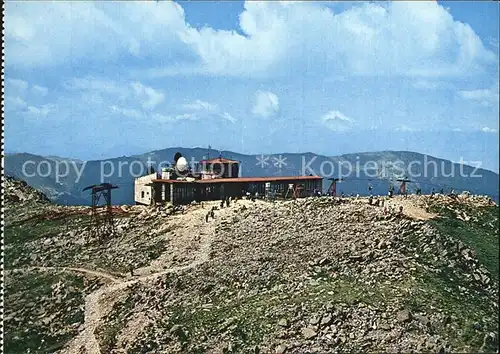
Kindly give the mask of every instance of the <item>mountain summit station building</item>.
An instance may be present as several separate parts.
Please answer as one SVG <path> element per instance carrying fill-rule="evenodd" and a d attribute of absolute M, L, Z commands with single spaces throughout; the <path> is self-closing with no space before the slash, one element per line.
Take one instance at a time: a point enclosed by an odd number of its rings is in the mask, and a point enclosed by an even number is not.
<path fill-rule="evenodd" d="M 219 157 L 213 159 L 200 161 L 198 168 L 200 173 L 194 174 L 190 171 L 180 174 L 173 162 L 174 167 L 163 169 L 161 173 L 153 173 L 135 179 L 134 196 L 136 204 L 149 205 L 169 203 L 175 204 L 186 204 L 196 201 L 220 200 L 230 197 L 241 197 L 247 193 L 256 194 L 263 197 L 292 198 L 297 198 L 309 196 L 322 189 L 322 178 L 318 176 L 280 176 L 258 177 L 239 177 L 239 161 Z"/>

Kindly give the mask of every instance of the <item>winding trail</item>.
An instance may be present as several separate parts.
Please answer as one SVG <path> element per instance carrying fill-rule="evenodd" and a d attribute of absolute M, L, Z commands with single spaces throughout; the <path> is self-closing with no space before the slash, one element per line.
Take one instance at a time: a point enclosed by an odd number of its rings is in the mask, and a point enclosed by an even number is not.
<path fill-rule="evenodd" d="M 77 267 L 36 267 L 22 268 L 8 271 L 51 271 L 76 272 L 108 280 L 107 284 L 86 296 L 85 301 L 83 330 L 76 336 L 59 353 L 78 354 L 86 353 L 95 354 L 101 353 L 98 341 L 95 335 L 96 330 L 99 326 L 103 317 L 110 311 L 125 289 L 139 283 L 145 283 L 167 274 L 183 272 L 196 267 L 208 261 L 210 257 L 211 246 L 215 236 L 216 225 L 226 216 L 235 210 L 234 205 L 229 208 L 225 208 L 216 212 L 215 220 L 211 220 L 207 223 L 205 222 L 206 208 L 194 208 L 186 213 L 171 216 L 176 226 L 176 236 L 181 240 L 192 240 L 194 235 L 199 242 L 199 248 L 195 257 L 189 264 L 167 268 L 163 268 L 169 261 L 165 254 L 161 255 L 148 266 L 133 270 L 135 275 L 124 275 L 120 277 L 101 271 Z M 405 200 L 396 198 L 390 201 L 396 206 L 403 205 L 404 213 L 416 219 L 425 220 L 435 216 L 427 212 L 423 208 L 413 205 Z M 132 342 L 137 336 L 137 330 L 132 323 L 125 326 L 125 332 L 121 334 L 121 343 L 125 337 L 128 343 Z M 247 203 L 241 201 L 238 205 Z"/>
<path fill-rule="evenodd" d="M 106 279 L 114 283 L 120 283 L 123 281 L 118 278 L 108 273 L 103 272 L 84 268 L 76 267 L 49 267 L 42 266 L 38 267 L 30 267 L 13 269 L 9 269 L 5 270 L 7 273 L 12 272 L 22 272 L 45 271 L 53 271 L 62 272 L 81 273 L 93 276 L 100 278 Z"/>
<path fill-rule="evenodd" d="M 216 221 L 212 220 L 208 223 L 205 222 L 205 216 L 207 209 L 198 208 L 183 215 L 175 215 L 174 218 L 184 219 L 182 228 L 178 230 L 178 236 L 197 234 L 200 238 L 200 247 L 196 257 L 191 263 L 181 266 L 173 267 L 149 274 L 136 277 L 130 276 L 126 279 L 120 280 L 109 274 L 78 268 L 64 268 L 68 270 L 78 271 L 100 277 L 110 280 L 113 284 L 102 287 L 96 291 L 88 295 L 85 300 L 84 321 L 84 329 L 73 339 L 68 344 L 60 353 L 77 354 L 87 353 L 94 354 L 101 354 L 99 344 L 95 336 L 95 331 L 99 325 L 102 317 L 106 315 L 116 301 L 123 290 L 135 284 L 148 282 L 167 274 L 174 273 L 179 273 L 196 267 L 204 263 L 209 260 L 212 242 L 215 236 L 216 225 L 218 221 L 234 209 L 228 207 L 216 212 Z M 156 262 L 153 268 L 149 268 L 150 270 L 157 269 L 162 266 Z M 62 268 L 52 268 L 59 271 Z"/>

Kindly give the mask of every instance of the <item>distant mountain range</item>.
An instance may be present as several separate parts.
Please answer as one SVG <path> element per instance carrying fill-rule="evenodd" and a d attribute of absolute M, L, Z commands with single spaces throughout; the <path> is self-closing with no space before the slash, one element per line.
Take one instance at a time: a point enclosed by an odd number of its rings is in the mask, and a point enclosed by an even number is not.
<path fill-rule="evenodd" d="M 412 181 L 408 186 L 409 192 L 413 192 L 419 187 L 425 194 L 434 189 L 437 193 L 443 189 L 447 194 L 452 187 L 456 192 L 467 191 L 476 194 L 489 195 L 498 201 L 499 189 L 499 175 L 492 171 L 459 164 L 427 155 L 405 151 L 390 151 L 357 153 L 330 157 L 312 153 L 296 154 L 287 153 L 268 155 L 246 155 L 228 151 L 208 150 L 203 148 L 169 148 L 139 155 L 118 157 L 106 160 L 86 161 L 60 157 L 47 157 L 26 153 L 6 154 L 5 159 L 5 174 L 24 180 L 32 186 L 43 192 L 56 203 L 73 205 L 90 204 L 90 196 L 88 192 L 82 192 L 83 188 L 92 184 L 110 182 L 119 186 L 113 193 L 113 204 L 133 204 L 134 177 L 146 172 L 148 160 L 153 162 L 153 166 L 158 170 L 158 164 L 172 161 L 175 153 L 180 152 L 189 162 L 221 156 L 240 161 L 241 169 L 240 176 L 295 176 L 305 174 L 312 174 L 324 177 L 323 187 L 325 192 L 331 183 L 328 178 L 344 178 L 337 186 L 337 193 L 366 195 L 370 193 L 383 195 L 387 194 L 390 183 L 394 183 L 396 190 L 399 186 L 398 178 L 406 177 Z M 367 189 L 369 185 L 373 186 L 371 192 Z"/>

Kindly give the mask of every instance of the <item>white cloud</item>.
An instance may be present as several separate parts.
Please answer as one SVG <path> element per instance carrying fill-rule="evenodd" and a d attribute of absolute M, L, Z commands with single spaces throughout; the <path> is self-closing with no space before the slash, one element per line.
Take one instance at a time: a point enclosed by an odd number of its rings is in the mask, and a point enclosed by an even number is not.
<path fill-rule="evenodd" d="M 47 95 L 48 91 L 48 88 L 46 87 L 41 86 L 37 85 L 33 85 L 32 88 L 32 90 L 35 94 L 43 96 Z"/>
<path fill-rule="evenodd" d="M 49 92 L 47 88 L 37 85 L 30 85 L 30 83 L 21 79 L 6 79 L 7 94 L 5 98 L 6 112 L 16 112 L 20 114 L 38 117 L 47 117 L 50 113 L 54 111 L 56 106 L 52 104 L 46 104 L 39 106 L 31 103 L 36 100 L 39 96 L 45 96 Z M 9 94 L 12 92 L 16 93 L 13 95 Z"/>
<path fill-rule="evenodd" d="M 68 2 L 48 2 L 10 3 L 6 5 L 6 24 L 5 37 L 8 42 L 5 53 L 7 62 L 17 66 L 34 67 L 50 66 L 78 62 L 82 59 L 98 62 L 120 58 L 119 56 L 127 53 L 138 56 L 147 54 L 148 47 L 152 51 L 158 46 L 168 44 L 182 16 L 174 9 L 181 6 L 169 1 L 160 3 L 154 2 L 147 4 L 140 2 L 136 3 Z M 141 48 L 141 42 L 146 44 Z"/>
<path fill-rule="evenodd" d="M 33 117 L 36 118 L 44 118 L 48 116 L 51 113 L 55 112 L 56 108 L 56 106 L 52 104 L 44 104 L 46 105 L 39 106 L 39 107 L 31 105 L 27 107 L 27 113 Z"/>
<path fill-rule="evenodd" d="M 27 105 L 26 101 L 22 98 L 18 96 L 14 96 L 6 95 L 5 98 L 5 110 L 8 111 L 18 111 L 26 108 L 28 106 Z"/>
<path fill-rule="evenodd" d="M 324 68 L 330 72 L 366 75 L 440 76 L 461 75 L 477 71 L 484 62 L 493 64 L 496 56 L 486 49 L 480 39 L 468 25 L 453 20 L 452 15 L 436 2 L 400 2 L 363 4 L 337 14 L 316 3 L 259 2 L 249 1 L 245 3 L 245 10 L 240 16 L 240 26 L 244 35 L 228 31 L 216 31 L 209 28 L 198 30 L 189 27 L 179 33 L 184 42 L 194 48 L 204 64 L 202 72 L 218 75 L 259 75 L 279 70 L 283 65 L 307 72 Z"/>
<path fill-rule="evenodd" d="M 125 103 L 135 102 L 144 109 L 151 110 L 155 108 L 165 100 L 165 94 L 162 92 L 139 82 L 135 82 L 127 83 L 89 76 L 90 77 L 74 78 L 63 82 L 63 87 L 69 90 L 76 90 L 84 93 L 93 95 L 95 99 L 104 95 L 111 99 L 119 101 L 121 103 Z"/>
<path fill-rule="evenodd" d="M 145 109 L 152 109 L 164 101 L 165 97 L 165 94 L 154 89 L 150 87 L 144 85 L 138 82 L 135 82 L 131 84 L 133 88 L 138 99 L 142 101 L 141 104 Z"/>
<path fill-rule="evenodd" d="M 218 105 L 214 104 L 204 101 L 201 100 L 197 100 L 193 102 L 188 104 L 183 105 L 183 108 L 187 110 L 200 111 L 213 112 L 217 112 L 219 109 Z"/>
<path fill-rule="evenodd" d="M 419 130 L 415 128 L 413 128 L 405 124 L 400 124 L 402 125 L 397 126 L 395 130 L 401 132 L 414 132 Z"/>
<path fill-rule="evenodd" d="M 483 132 L 490 133 L 498 133 L 498 130 L 496 129 L 491 128 L 487 127 L 485 127 L 481 128 L 482 133 Z"/>
<path fill-rule="evenodd" d="M 488 40 L 488 42 L 490 45 L 491 46 L 497 50 L 499 49 L 499 40 L 496 38 L 492 38 L 491 36 Z"/>
<path fill-rule="evenodd" d="M 453 85 L 449 83 L 443 81 L 427 80 L 423 79 L 419 79 L 416 81 L 412 83 L 413 87 L 418 89 L 425 90 L 429 90 L 448 89 L 452 89 Z"/>
<path fill-rule="evenodd" d="M 206 117 L 212 117 L 219 118 L 235 123 L 236 119 L 227 112 L 223 112 L 217 104 L 212 103 L 198 99 L 191 103 L 185 104 L 180 107 L 184 110 L 190 111 L 190 119 L 200 119 Z"/>
<path fill-rule="evenodd" d="M 194 74 L 240 76 L 256 76 L 285 75 L 301 69 L 303 73 L 326 72 L 332 75 L 387 75 L 428 77 L 470 75 L 482 70 L 485 65 L 496 65 L 497 55 L 486 49 L 481 40 L 469 25 L 454 20 L 451 14 L 437 2 L 395 2 L 357 4 L 341 13 L 335 13 L 320 3 L 304 2 L 269 2 L 247 1 L 239 18 L 240 32 L 214 29 L 207 27 L 198 30 L 187 23 L 181 6 L 171 1 L 122 3 L 108 2 L 99 3 L 89 2 L 66 3 L 26 2 L 7 3 L 6 16 L 6 64 L 30 67 L 56 65 L 82 60 L 113 60 L 125 55 L 150 58 L 162 64 L 149 72 L 153 75 L 176 75 Z M 173 53 L 184 53 L 194 61 L 169 60 Z"/>
<path fill-rule="evenodd" d="M 467 100 L 476 102 L 484 106 L 492 106 L 496 104 L 498 105 L 499 99 L 499 88 L 498 83 L 492 87 L 487 89 L 465 90 L 459 91 L 458 94 L 460 97 Z"/>
<path fill-rule="evenodd" d="M 116 95 L 125 96 L 131 91 L 120 83 L 110 80 L 89 76 L 90 77 L 77 78 L 73 78 L 64 82 L 63 83 L 63 87 L 69 90 L 91 91 L 95 93 Z"/>
<path fill-rule="evenodd" d="M 7 79 L 7 86 L 17 91 L 23 91 L 27 90 L 29 86 L 28 82 L 25 81 L 20 79 Z"/>
<path fill-rule="evenodd" d="M 252 109 L 252 113 L 257 116 L 265 117 L 266 118 L 271 116 L 275 114 L 279 111 L 279 98 L 273 93 L 266 91 L 260 91 L 260 90 L 255 93 L 254 104 Z"/>
<path fill-rule="evenodd" d="M 19 79 L 5 79 L 6 87 L 6 91 L 8 95 L 13 91 L 19 97 L 16 97 L 18 107 L 21 99 L 24 103 L 24 100 L 29 98 L 31 92 L 36 96 L 46 96 L 49 91 L 48 88 L 42 86 L 36 85 L 31 85 L 28 81 Z M 11 96 L 10 103 L 13 103 L 12 98 Z"/>
<path fill-rule="evenodd" d="M 152 117 L 157 120 L 163 122 L 172 122 L 186 120 L 197 120 L 201 118 L 196 114 L 192 113 L 188 113 L 173 115 L 165 115 L 157 113 L 152 116 Z"/>
<path fill-rule="evenodd" d="M 129 118 L 145 119 L 145 114 L 139 111 L 139 110 L 127 108 L 119 107 L 115 105 L 111 105 L 110 108 L 113 113 L 119 114 Z"/>
<path fill-rule="evenodd" d="M 334 131 L 347 131 L 352 130 L 354 126 L 355 120 L 345 115 L 341 112 L 337 110 L 331 110 L 323 116 L 322 115 L 321 120 L 325 126 Z"/>
<path fill-rule="evenodd" d="M 121 107 L 114 105 L 109 106 L 110 110 L 115 114 L 129 118 L 140 119 L 154 119 L 161 122 L 172 122 L 190 120 L 199 120 L 209 118 L 214 118 L 223 119 L 235 123 L 236 119 L 226 112 L 221 112 L 218 105 L 201 100 L 197 100 L 192 103 L 183 105 L 179 108 L 183 111 L 171 114 L 165 114 L 150 109 L 146 110 Z"/>
<path fill-rule="evenodd" d="M 236 119 L 228 113 L 226 112 L 224 112 L 221 116 L 222 118 L 231 122 L 234 123 L 236 122 Z"/>

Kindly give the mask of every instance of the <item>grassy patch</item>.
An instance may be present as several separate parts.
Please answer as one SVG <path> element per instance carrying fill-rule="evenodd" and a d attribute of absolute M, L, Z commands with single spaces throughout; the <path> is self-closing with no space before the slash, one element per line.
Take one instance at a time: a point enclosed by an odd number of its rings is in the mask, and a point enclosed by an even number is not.
<path fill-rule="evenodd" d="M 168 306 L 167 314 L 161 324 L 167 331 L 177 325 L 182 329 L 179 333 L 170 333 L 166 336 L 173 340 L 178 341 L 183 351 L 192 352 L 205 352 L 211 347 L 210 338 L 216 338 L 222 334 L 231 342 L 233 350 L 244 352 L 256 345 L 260 345 L 264 342 L 266 337 L 272 335 L 279 330 L 277 323 L 280 318 L 286 318 L 291 322 L 291 326 L 299 331 L 305 323 L 294 323 L 294 317 L 300 312 L 305 312 L 303 320 L 307 320 L 307 316 L 324 312 L 324 305 L 328 303 L 333 304 L 354 305 L 360 303 L 377 306 L 382 305 L 394 289 L 367 285 L 350 278 L 335 278 L 327 275 L 320 278 L 306 281 L 306 286 L 296 291 L 279 291 L 279 283 L 274 290 L 264 290 L 256 294 L 242 297 L 232 297 L 227 295 L 227 291 L 237 294 L 237 289 L 229 289 L 218 297 L 210 297 L 210 305 L 194 304 L 185 304 L 174 306 Z M 206 346 L 190 347 L 201 342 L 206 342 Z"/>
<path fill-rule="evenodd" d="M 76 334 L 79 324 L 83 323 L 84 315 L 80 307 L 84 305 L 84 296 L 82 290 L 84 286 L 83 278 L 64 274 L 43 274 L 39 273 L 23 274 L 15 274 L 6 275 L 5 302 L 5 353 L 25 353 L 29 352 L 44 353 L 51 353 L 62 346 Z M 64 284 L 64 293 L 54 293 L 52 286 L 60 282 Z"/>
<path fill-rule="evenodd" d="M 483 287 L 476 284 L 471 284 L 459 268 L 450 268 L 445 260 L 430 254 L 420 253 L 419 263 L 435 268 L 437 272 L 428 271 L 423 268 L 419 269 L 415 272 L 415 281 L 412 287 L 412 296 L 405 299 L 405 304 L 411 311 L 433 313 L 438 309 L 449 318 L 449 323 L 442 323 L 436 327 L 436 331 L 449 340 L 453 347 L 465 352 L 472 352 L 477 351 L 481 348 L 485 334 L 489 332 L 496 332 L 498 328 L 498 318 L 492 303 L 495 299 Z M 449 236 L 461 241 L 468 247 L 475 251 L 479 262 L 490 272 L 493 280 L 498 282 L 499 274 L 498 207 L 494 206 L 482 207 L 475 207 L 459 203 L 454 203 L 449 206 L 437 203 L 430 206 L 429 211 L 436 213 L 441 217 L 427 221 L 441 234 Z M 416 235 L 410 238 L 410 245 L 414 248 L 420 248 L 425 247 Z M 489 348 L 482 348 L 493 352 L 497 349 L 494 345 Z M 463 272 L 471 272 L 468 268 Z"/>
<path fill-rule="evenodd" d="M 478 351 L 483 343 L 484 334 L 491 331 L 496 331 L 498 327 L 498 321 L 491 305 L 491 299 L 486 298 L 479 292 L 466 295 L 458 291 L 459 283 L 455 280 L 451 280 L 445 272 L 438 274 L 422 272 L 417 276 L 412 288 L 412 296 L 405 298 L 405 305 L 411 312 L 425 312 L 429 314 L 435 313 L 436 309 L 440 309 L 443 315 L 449 318 L 450 323 L 443 322 L 435 326 L 435 330 L 450 341 L 453 347 L 466 352 Z M 496 348 L 486 348 L 493 351 L 497 349 Z"/>
<path fill-rule="evenodd" d="M 77 222 L 80 227 L 85 225 L 89 221 L 87 216 L 70 216 L 64 219 L 48 220 L 41 218 L 31 219 L 23 223 L 5 227 L 5 262 L 6 268 L 10 268 L 28 266 L 32 263 L 29 251 L 32 246 L 37 242 L 44 242 L 44 240 L 54 237 L 63 232 L 72 230 L 67 226 Z M 69 259 L 73 259 L 76 254 L 80 251 L 77 246 L 66 250 L 56 255 Z M 62 263 L 59 265 L 67 265 Z M 52 250 L 57 252 L 57 249 Z"/>
<path fill-rule="evenodd" d="M 5 229 L 5 262 L 8 269 L 32 266 L 84 266 L 88 268 L 99 268 L 118 273 L 127 273 L 129 269 L 129 262 L 127 258 L 132 260 L 135 268 L 146 266 L 153 260 L 157 258 L 165 251 L 166 241 L 162 239 L 151 239 L 134 246 L 133 254 L 128 254 L 129 257 L 120 257 L 127 245 L 120 244 L 120 234 L 105 240 L 87 240 L 83 243 L 77 241 L 84 229 L 92 223 L 89 215 L 70 215 L 55 219 L 49 219 L 50 211 L 38 214 L 34 217 L 24 218 L 22 222 L 10 222 Z M 74 236 L 67 235 L 72 230 Z"/>
<path fill-rule="evenodd" d="M 101 352 L 106 353 L 111 352 L 117 343 L 117 338 L 119 333 L 126 325 L 130 315 L 135 305 L 133 298 L 129 296 L 122 301 L 120 300 L 115 303 L 111 311 L 103 320 L 103 325 L 99 326 L 96 331 L 96 336 L 99 342 Z"/>
<path fill-rule="evenodd" d="M 65 229 L 66 225 L 65 221 L 60 219 L 58 220 L 39 220 L 33 219 L 20 224 L 5 227 L 5 243 L 11 245 L 21 245 L 27 242 L 41 239 L 57 235 L 57 234 Z"/>
<path fill-rule="evenodd" d="M 431 206 L 430 211 L 438 213 L 441 217 L 429 221 L 440 233 L 446 234 L 460 240 L 477 253 L 477 257 L 480 263 L 484 265 L 492 275 L 492 276 L 498 283 L 499 277 L 499 246 L 498 223 L 498 216 L 499 210 L 498 206 L 476 207 L 472 207 L 458 203 L 453 205 L 453 210 L 438 204 Z M 467 221 L 462 220 L 457 217 L 457 213 L 464 213 L 471 219 Z"/>

